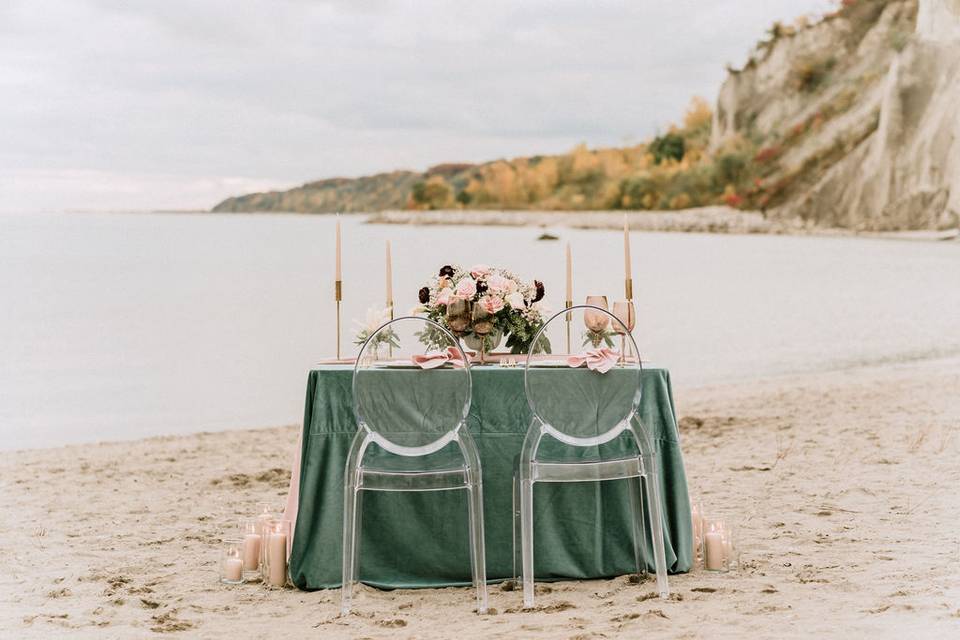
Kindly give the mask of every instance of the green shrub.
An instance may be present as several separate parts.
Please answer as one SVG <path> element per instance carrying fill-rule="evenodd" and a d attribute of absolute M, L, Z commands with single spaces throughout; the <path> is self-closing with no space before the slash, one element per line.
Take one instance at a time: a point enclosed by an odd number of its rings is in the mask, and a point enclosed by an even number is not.
<path fill-rule="evenodd" d="M 717 191 L 721 191 L 727 184 L 737 184 L 745 177 L 747 165 L 747 160 L 741 153 L 728 153 L 718 157 L 714 163 L 714 173 L 713 188 Z"/>
<path fill-rule="evenodd" d="M 622 208 L 635 209 L 651 208 L 649 202 L 659 202 L 658 185 L 654 180 L 647 176 L 639 176 L 625 179 L 621 182 L 620 189 L 621 195 L 620 200 Z"/>
<path fill-rule="evenodd" d="M 685 153 L 685 139 L 681 135 L 674 133 L 668 133 L 664 135 L 656 137 L 650 144 L 648 150 L 653 155 L 655 163 L 659 164 L 665 159 L 673 159 L 678 161 L 682 160 Z"/>
<path fill-rule="evenodd" d="M 828 57 L 816 59 L 808 58 L 802 58 L 795 63 L 791 72 L 791 81 L 795 89 L 802 92 L 813 92 L 822 85 L 829 73 L 836 64 L 836 58 L 829 56 Z"/>

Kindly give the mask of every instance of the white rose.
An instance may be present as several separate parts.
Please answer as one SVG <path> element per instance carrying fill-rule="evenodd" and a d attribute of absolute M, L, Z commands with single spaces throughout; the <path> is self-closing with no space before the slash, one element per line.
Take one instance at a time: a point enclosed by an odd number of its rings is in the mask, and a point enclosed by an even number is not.
<path fill-rule="evenodd" d="M 522 294 L 518 292 L 511 293 L 505 298 L 510 307 L 514 309 L 522 310 L 525 306 L 525 302 Z"/>

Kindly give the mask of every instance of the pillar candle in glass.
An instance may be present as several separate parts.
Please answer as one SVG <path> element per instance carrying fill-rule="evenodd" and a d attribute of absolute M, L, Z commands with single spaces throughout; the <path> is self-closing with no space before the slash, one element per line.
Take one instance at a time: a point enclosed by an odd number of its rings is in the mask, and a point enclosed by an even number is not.
<path fill-rule="evenodd" d="M 727 572 L 729 568 L 724 537 L 724 524 L 722 520 L 704 518 L 704 568 L 709 571 L 723 572 Z"/>
<path fill-rule="evenodd" d="M 290 536 L 291 524 L 289 520 L 277 519 L 270 521 L 264 543 L 267 547 L 266 556 L 266 564 L 264 570 L 264 583 L 271 587 L 284 587 L 287 582 L 287 571 L 288 547 Z"/>
<path fill-rule="evenodd" d="M 226 584 L 241 584 L 243 581 L 243 540 L 236 538 L 232 538 L 224 541 L 220 566 L 220 582 Z"/>
<path fill-rule="evenodd" d="M 260 531 L 258 520 L 254 519 L 246 519 L 241 521 L 240 526 L 240 530 L 243 542 L 242 551 L 244 579 L 249 580 L 257 577 L 260 567 L 261 545 L 262 537 Z"/>

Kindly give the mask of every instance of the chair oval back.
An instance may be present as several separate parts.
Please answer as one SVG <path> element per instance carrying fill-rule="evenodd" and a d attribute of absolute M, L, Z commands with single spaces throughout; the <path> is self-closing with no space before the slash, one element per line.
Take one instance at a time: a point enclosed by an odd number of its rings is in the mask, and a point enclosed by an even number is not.
<path fill-rule="evenodd" d="M 360 428 L 369 430 L 373 441 L 392 453 L 409 456 L 424 455 L 440 449 L 454 439 L 469 413 L 472 390 L 471 376 L 465 355 L 456 338 L 442 326 L 426 318 L 410 316 L 398 318 L 385 323 L 371 333 L 362 346 L 354 369 L 353 382 L 354 411 Z"/>
<path fill-rule="evenodd" d="M 592 446 L 607 442 L 622 433 L 637 412 L 640 403 L 642 366 L 636 344 L 625 323 L 605 309 L 590 305 L 579 305 L 564 310 L 551 317 L 535 336 L 527 358 L 525 372 L 525 391 L 531 411 L 556 438 L 574 446 Z M 571 354 L 565 354 L 568 334 Z"/>

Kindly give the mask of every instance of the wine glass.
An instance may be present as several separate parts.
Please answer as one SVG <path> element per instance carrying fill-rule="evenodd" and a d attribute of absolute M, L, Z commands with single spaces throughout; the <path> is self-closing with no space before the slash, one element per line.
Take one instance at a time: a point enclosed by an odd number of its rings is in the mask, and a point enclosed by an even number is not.
<path fill-rule="evenodd" d="M 610 319 L 607 314 L 598 312 L 587 308 L 584 313 L 584 322 L 589 333 L 589 338 L 595 348 L 598 347 L 609 324 Z M 586 304 L 600 308 L 604 310 L 608 310 L 608 304 L 606 296 L 590 295 L 586 297 Z"/>
<path fill-rule="evenodd" d="M 622 366 L 625 362 L 626 357 L 625 348 L 625 337 L 627 333 L 632 333 L 636 323 L 635 309 L 632 301 L 626 300 L 624 301 L 615 301 L 613 304 L 612 313 L 619 322 L 612 323 L 614 331 L 620 336 L 621 342 L 621 351 L 620 362 Z"/>
<path fill-rule="evenodd" d="M 494 327 L 493 316 L 481 305 L 474 305 L 472 319 L 473 321 L 472 326 L 473 332 L 480 340 L 480 363 L 484 364 L 484 356 L 486 348 L 486 337 L 492 332 Z"/>
<path fill-rule="evenodd" d="M 461 338 L 468 333 L 472 318 L 472 302 L 468 300 L 460 298 L 454 298 L 449 301 L 446 310 L 446 318 L 448 327 L 453 334 L 459 338 Z"/>

